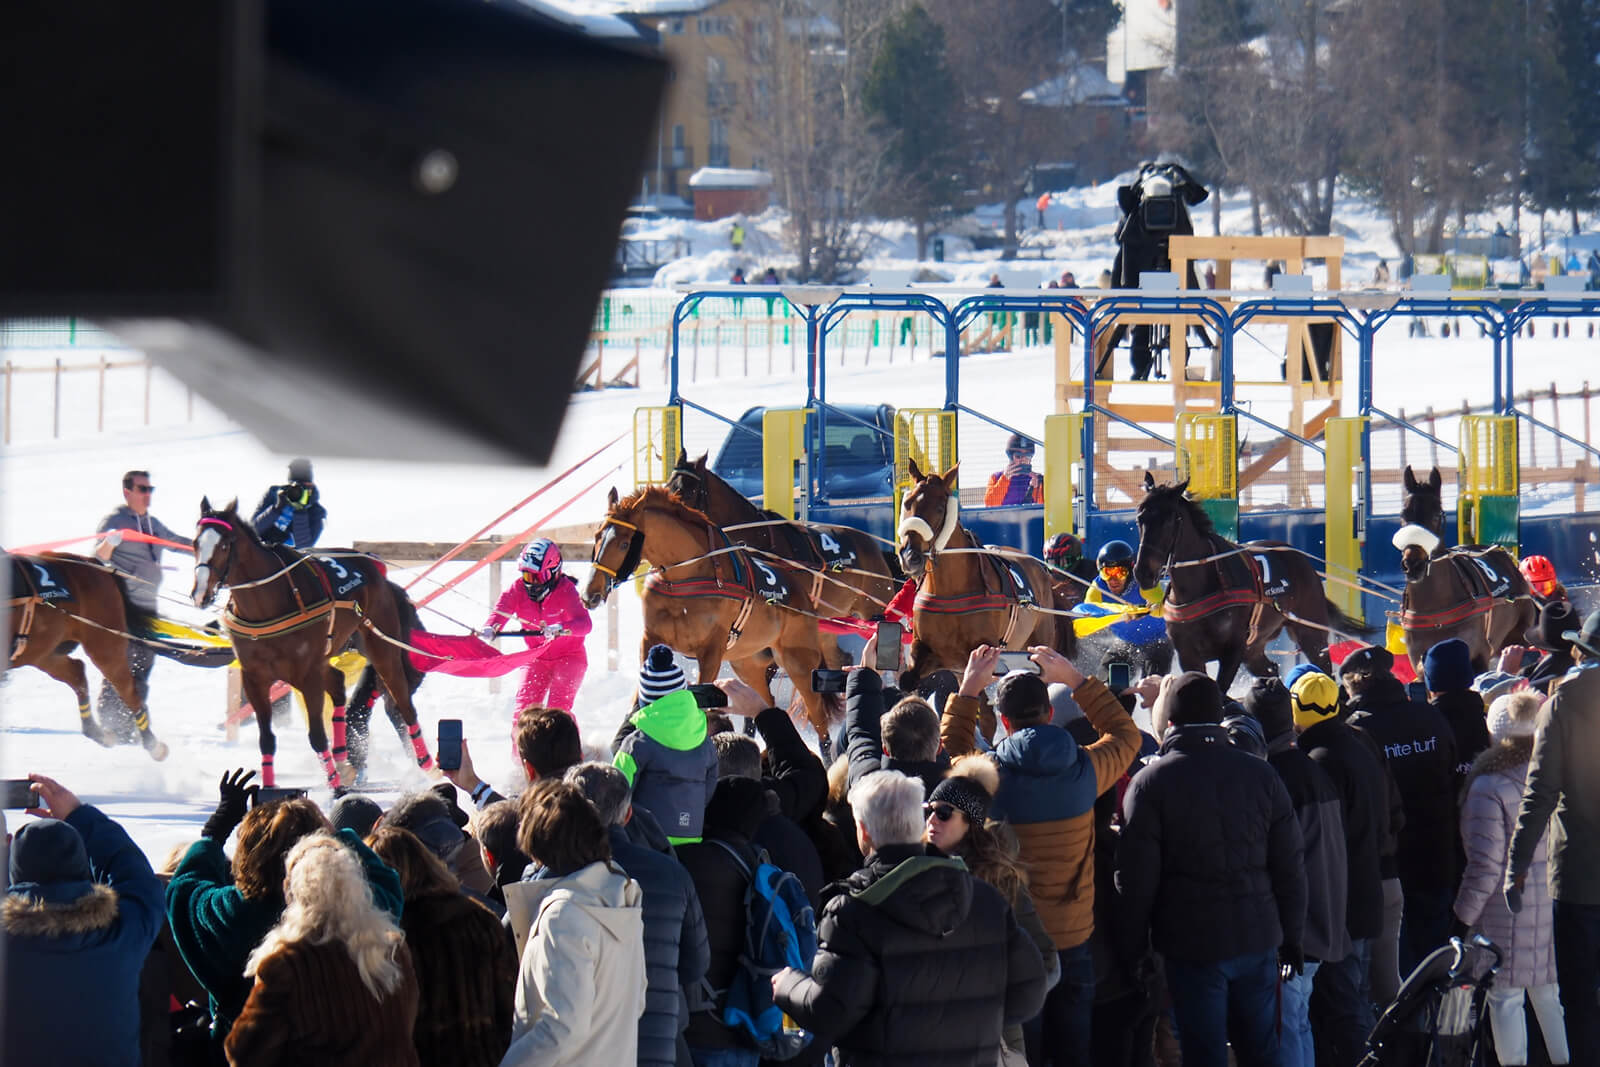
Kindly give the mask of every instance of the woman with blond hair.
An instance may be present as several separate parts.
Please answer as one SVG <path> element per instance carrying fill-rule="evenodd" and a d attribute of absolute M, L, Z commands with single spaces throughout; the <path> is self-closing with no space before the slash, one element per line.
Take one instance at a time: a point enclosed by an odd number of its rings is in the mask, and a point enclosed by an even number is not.
<path fill-rule="evenodd" d="M 1546 880 L 1548 836 L 1540 838 L 1527 878 L 1520 911 L 1512 913 L 1501 893 L 1532 754 L 1541 698 L 1535 690 L 1522 690 L 1497 697 L 1488 709 L 1487 724 L 1493 744 L 1476 758 L 1468 774 L 1462 805 L 1460 828 L 1467 863 L 1453 907 L 1457 925 L 1477 929 L 1504 951 L 1504 961 L 1488 994 L 1488 1011 L 1498 1062 L 1508 1066 L 1529 1064 L 1529 1043 L 1523 1001 L 1530 1002 L 1552 1063 L 1569 1063 L 1568 1044 L 1556 970 L 1553 907 Z"/>
<path fill-rule="evenodd" d="M 246 961 L 244 973 L 256 982 L 225 1043 L 229 1064 L 236 1067 L 283 1064 L 353 1067 L 414 1067 L 420 1063 L 412 1039 L 419 1001 L 418 987 L 403 934 L 392 916 L 377 906 L 355 853 L 334 836 L 320 831 L 301 840 L 288 853 L 284 885 L 285 907 L 280 919 Z"/>

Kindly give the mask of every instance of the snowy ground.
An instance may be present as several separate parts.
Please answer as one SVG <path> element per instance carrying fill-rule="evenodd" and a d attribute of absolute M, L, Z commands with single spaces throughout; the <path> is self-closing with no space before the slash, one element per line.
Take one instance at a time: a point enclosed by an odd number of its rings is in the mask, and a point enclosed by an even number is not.
<path fill-rule="evenodd" d="M 20 376 L 13 402 L 13 443 L 0 458 L 0 543 L 14 548 L 85 536 L 120 499 L 119 476 L 128 467 L 148 467 L 158 488 L 152 511 L 175 530 L 191 531 L 203 493 L 219 504 L 237 495 L 246 509 L 284 473 L 285 456 L 274 454 L 199 400 L 190 419 L 185 390 L 158 373 L 152 381 L 150 426 L 143 425 L 143 380 L 122 380 L 107 392 L 106 433 L 95 433 L 95 402 L 84 378 L 63 394 L 63 437 L 52 439 L 47 375 Z M 225 768 L 257 765 L 253 726 L 232 746 L 224 738 L 225 674 L 162 661 L 152 676 L 152 720 L 173 754 L 159 765 L 135 748 L 103 749 L 80 736 L 69 691 L 36 671 L 13 671 L 0 688 L 0 779 L 37 771 L 54 775 L 122 820 L 154 858 L 191 839 L 214 803 L 216 780 Z M 330 515 L 323 545 L 373 540 L 457 541 L 631 425 L 633 409 L 665 399 L 664 381 L 647 372 L 643 388 L 574 396 L 556 453 L 544 468 L 498 468 L 403 464 L 316 458 L 316 471 Z M 1448 409 L 1489 400 L 1491 366 L 1489 344 L 1474 337 L 1409 339 L 1402 324 L 1380 338 L 1374 400 L 1386 410 Z M 430 744 L 440 718 L 461 718 L 481 775 L 499 786 L 515 785 L 508 729 L 515 678 L 492 694 L 488 682 L 432 676 L 417 696 Z M 962 374 L 962 402 L 1036 435 L 1051 407 L 1052 354 L 1038 346 L 1009 354 L 969 357 Z M 601 612 L 589 642 L 590 670 L 574 709 L 588 743 L 605 744 L 631 697 L 640 628 L 638 603 L 624 590 L 618 603 L 622 669 L 607 671 L 606 628 Z M 1112 189 L 1104 187 L 1061 196 L 1045 220 L 1058 239 L 1053 258 L 1007 267 L 1040 271 L 1040 279 L 1071 268 L 1087 283 L 1108 263 Z M 830 367 L 830 400 L 936 407 L 943 399 L 944 361 L 923 359 L 912 364 Z M 494 532 L 511 537 L 594 479 L 600 482 L 549 523 L 560 525 L 598 518 L 607 487 L 631 485 L 629 442 L 624 440 Z M 1519 386 L 1554 382 L 1564 391 L 1577 389 L 1594 370 L 1593 345 L 1575 324 L 1572 338 L 1519 341 Z M 734 417 L 753 404 L 793 406 L 804 401 L 804 375 L 747 378 L 730 376 L 684 388 L 693 400 Z M 477 627 L 487 611 L 487 580 L 481 575 L 439 599 L 423 616 L 429 629 L 458 633 Z M 321 777 L 300 725 L 285 721 L 279 727 L 279 783 L 314 785 Z M 380 719 L 374 726 L 373 776 L 409 787 L 426 782 Z M 1241 377 L 1277 378 L 1282 328 L 1265 327 L 1238 346 Z M 960 435 L 971 478 L 999 465 L 1003 432 L 964 416 Z M 1348 280 L 1361 282 L 1385 247 L 1375 215 L 1357 212 Z M 169 553 L 163 611 L 179 618 L 201 618 L 187 601 L 191 578 L 185 557 Z M 690 413 L 684 433 L 689 451 L 717 448 L 726 428 L 709 417 Z M 686 262 L 673 282 L 724 278 L 726 265 L 709 252 Z M 959 283 L 981 282 L 996 263 L 976 258 L 944 265 Z M 902 232 L 875 261 L 898 272 L 914 266 Z M 769 216 L 752 228 L 751 254 L 762 263 L 777 223 Z M 39 366 L 60 352 L 11 350 L 4 356 Z M 1282 418 L 1282 403 L 1265 394 L 1252 410 L 1275 421 Z M 1571 492 L 1550 494 L 1543 507 L 1571 510 Z M 1427 463 L 1426 443 L 1413 438 L 1407 460 Z M 1568 404 L 1562 423 L 1576 433 L 1584 416 Z M 1345 411 L 1355 410 L 1354 381 L 1346 383 Z M 1230 203 L 1224 224 L 1237 228 L 1238 204 Z M 1453 442 L 1455 427 L 1441 424 L 1437 435 Z M 570 561 L 580 581 L 588 576 L 584 561 Z"/>

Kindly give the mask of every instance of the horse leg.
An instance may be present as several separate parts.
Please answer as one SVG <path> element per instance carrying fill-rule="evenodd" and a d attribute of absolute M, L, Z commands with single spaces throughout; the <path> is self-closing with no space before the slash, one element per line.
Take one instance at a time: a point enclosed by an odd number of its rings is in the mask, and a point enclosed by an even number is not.
<path fill-rule="evenodd" d="M 85 668 L 81 661 L 63 653 L 55 652 L 34 664 L 38 669 L 72 689 L 78 700 L 78 711 L 83 735 L 105 747 L 113 747 L 116 743 L 114 738 L 107 734 L 95 720 L 91 710 L 90 695 Z"/>
<path fill-rule="evenodd" d="M 378 640 L 367 640 L 363 638 L 364 651 L 375 668 L 389 700 L 392 714 L 397 711 L 405 725 L 406 733 L 418 765 L 425 772 L 434 771 L 434 761 L 420 726 L 399 650 Z"/>
<path fill-rule="evenodd" d="M 271 707 L 271 677 L 265 677 L 252 668 L 246 667 L 242 670 L 241 685 L 244 698 L 256 712 L 254 716 L 258 729 L 258 743 L 261 767 L 261 787 L 272 788 L 276 786 L 274 761 L 276 748 L 276 740 L 273 730 Z"/>
<path fill-rule="evenodd" d="M 1321 671 L 1332 674 L 1332 667 L 1327 638 L 1327 632 L 1311 625 L 1289 621 L 1287 625 L 1294 640 L 1301 653 Z"/>
<path fill-rule="evenodd" d="M 1224 698 L 1228 697 L 1228 692 L 1242 662 L 1244 657 L 1244 652 L 1236 647 L 1229 647 L 1218 659 L 1218 671 L 1216 679 L 1217 686 Z M 1200 669 L 1204 669 L 1203 664 Z"/>
<path fill-rule="evenodd" d="M 332 725 L 331 750 L 330 754 L 338 770 L 341 784 L 354 781 L 356 772 L 349 758 L 347 719 L 347 693 L 343 671 L 329 664 L 325 677 L 325 684 L 333 705 L 331 720 Z"/>
<path fill-rule="evenodd" d="M 933 655 L 931 647 L 918 636 L 914 634 L 912 642 L 906 656 L 904 669 L 899 676 L 899 686 L 903 692 L 910 692 L 914 690 L 925 668 L 924 666 Z"/>
<path fill-rule="evenodd" d="M 337 796 L 343 792 L 339 771 L 332 755 L 323 721 L 323 710 L 327 701 L 334 696 L 328 689 L 330 669 L 320 655 L 317 662 L 303 673 L 301 677 L 291 683 L 301 696 L 307 712 L 308 741 L 322 768 L 329 787 Z"/>
<path fill-rule="evenodd" d="M 766 658 L 760 656 L 731 662 L 730 665 L 736 676 L 763 697 L 769 707 L 773 704 Z M 755 736 L 754 719 L 747 723 L 746 733 Z"/>
<path fill-rule="evenodd" d="M 822 697 L 812 689 L 810 673 L 822 663 L 821 651 L 814 645 L 780 645 L 772 647 L 775 657 L 788 676 L 806 708 L 807 715 L 818 736 L 819 750 L 825 767 L 832 762 L 832 743 L 829 735 L 827 709 Z"/>
<path fill-rule="evenodd" d="M 119 635 L 83 626 L 80 643 L 86 653 L 131 712 L 143 746 L 154 760 L 161 761 L 168 757 L 168 746 L 157 738 L 152 729 L 147 707 L 148 677 L 154 661 L 154 653 L 142 643 L 131 642 Z"/>

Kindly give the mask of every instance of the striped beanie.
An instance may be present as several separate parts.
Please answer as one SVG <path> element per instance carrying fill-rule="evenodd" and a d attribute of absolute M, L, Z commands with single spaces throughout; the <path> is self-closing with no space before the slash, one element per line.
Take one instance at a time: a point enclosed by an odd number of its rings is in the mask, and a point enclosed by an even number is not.
<path fill-rule="evenodd" d="M 661 643 L 650 648 L 640 669 L 638 685 L 641 705 L 649 704 L 675 691 L 686 688 L 687 684 L 683 670 L 678 664 L 671 649 Z"/>

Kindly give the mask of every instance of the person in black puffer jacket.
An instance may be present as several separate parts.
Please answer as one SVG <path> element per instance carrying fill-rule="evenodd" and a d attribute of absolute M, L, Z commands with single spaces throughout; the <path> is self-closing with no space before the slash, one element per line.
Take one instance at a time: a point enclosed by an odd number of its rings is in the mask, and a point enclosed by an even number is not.
<path fill-rule="evenodd" d="M 1348 697 L 1349 724 L 1371 736 L 1381 748 L 1405 806 L 1405 825 L 1400 834 L 1397 864 L 1404 899 L 1398 961 L 1399 973 L 1408 975 L 1425 955 L 1444 944 L 1449 934 L 1453 896 L 1459 873 L 1456 868 L 1457 810 L 1456 739 L 1446 719 L 1436 708 L 1409 700 L 1402 684 L 1392 675 L 1393 655 L 1376 645 L 1354 651 L 1341 666 L 1340 680 Z"/>
<path fill-rule="evenodd" d="M 819 948 L 810 974 L 787 968 L 774 977 L 774 1002 L 804 1027 L 833 1042 L 838 1067 L 898 1064 L 935 1067 L 998 1063 L 1003 1027 L 1031 1018 L 1044 1003 L 1045 981 L 1041 955 L 997 890 L 973 877 L 959 860 L 943 857 L 922 843 L 924 800 L 920 780 L 881 770 L 862 779 L 849 795 L 867 865 L 845 881 L 829 885 L 819 928 Z"/>
<path fill-rule="evenodd" d="M 1307 894 L 1301 834 L 1289 796 L 1277 773 L 1268 764 L 1233 747 L 1220 724 L 1223 700 L 1214 680 L 1195 671 L 1164 680 L 1152 720 L 1164 740 L 1158 757 L 1135 775 L 1123 799 L 1125 819 L 1119 846 L 1116 884 L 1124 905 L 1120 919 L 1126 959 L 1139 957 L 1146 940 L 1163 956 L 1185 1063 L 1225 1064 L 1230 1040 L 1241 1064 L 1279 1063 L 1278 978 L 1280 963 L 1300 973 Z"/>
<path fill-rule="evenodd" d="M 876 670 L 862 669 L 851 672 L 846 684 L 846 733 L 850 786 L 876 770 L 890 770 L 920 779 L 929 794 L 949 769 L 950 761 L 942 752 L 939 742 L 939 715 L 921 698 L 913 694 L 902 697 L 897 690 L 886 691 Z M 894 731 L 891 743 L 885 744 L 883 725 L 886 710 L 894 708 L 907 727 Z M 898 708 L 901 701 L 915 701 L 903 709 Z M 896 697 L 892 705 L 886 696 Z"/>

